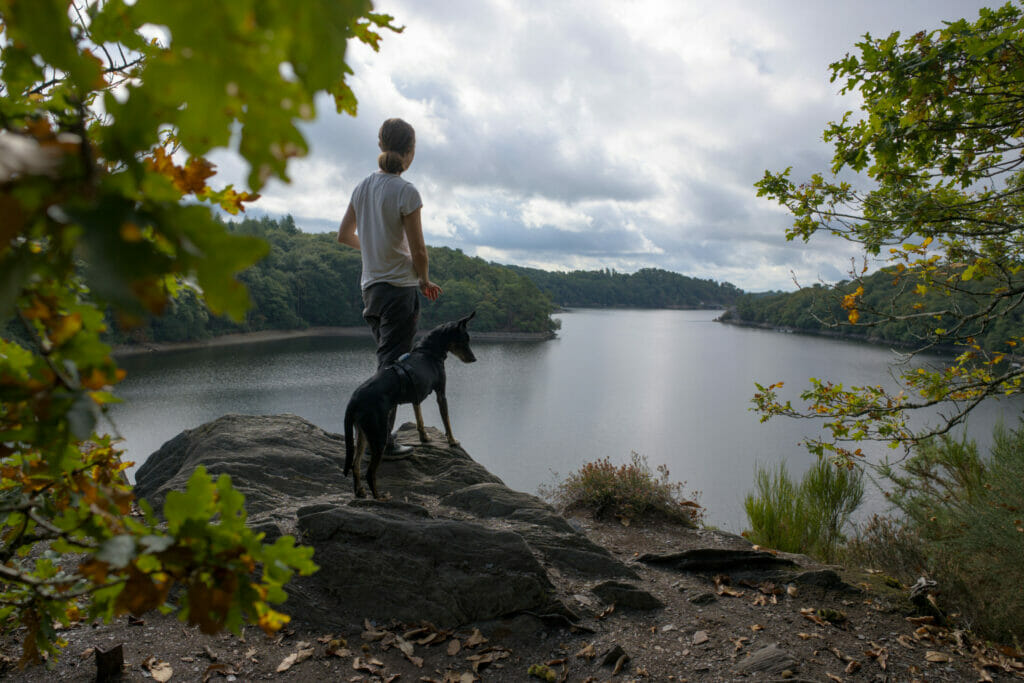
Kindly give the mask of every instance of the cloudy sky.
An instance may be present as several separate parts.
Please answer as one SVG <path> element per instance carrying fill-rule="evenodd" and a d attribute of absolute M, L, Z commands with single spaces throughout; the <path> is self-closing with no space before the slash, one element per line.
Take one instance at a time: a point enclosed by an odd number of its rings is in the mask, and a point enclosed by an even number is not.
<path fill-rule="evenodd" d="M 769 201 L 757 198 L 752 186 L 765 172 L 793 166 L 796 179 L 829 167 L 830 152 L 820 138 L 825 125 L 859 104 L 829 81 L 828 64 L 842 57 L 867 31 L 875 37 L 941 27 L 941 21 L 973 16 L 988 2 L 972 0 L 863 0 L 856 2 L 793 0 L 558 0 L 380 0 L 375 7 L 406 27 L 401 35 L 386 34 L 379 53 L 351 44 L 347 59 L 355 72 L 350 82 L 359 100 L 359 117 L 338 116 L 328 100 L 318 104 L 319 119 L 305 128 L 312 154 L 292 165 L 292 184 L 270 184 L 250 213 L 292 214 L 301 228 L 311 232 L 335 231 L 356 182 L 376 168 L 376 131 L 383 119 L 399 115 L 417 129 L 417 156 L 405 177 L 416 184 L 424 199 L 423 221 L 427 244 L 451 246 L 492 261 L 561 270 L 611 268 L 627 273 L 649 266 L 734 284 L 746 290 L 794 289 L 793 275 L 803 284 L 840 278 L 856 253 L 850 245 L 823 238 L 807 244 L 785 242 L 788 214 Z M 240 182 L 246 171 L 227 155 L 219 159 L 222 180 Z"/>

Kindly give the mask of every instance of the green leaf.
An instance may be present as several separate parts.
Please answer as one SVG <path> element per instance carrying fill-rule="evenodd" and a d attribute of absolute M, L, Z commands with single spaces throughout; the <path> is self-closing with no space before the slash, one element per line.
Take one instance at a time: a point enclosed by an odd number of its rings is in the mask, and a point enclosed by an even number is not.
<path fill-rule="evenodd" d="M 164 517 L 167 521 L 169 531 L 176 535 L 183 525 L 192 520 L 206 521 L 210 519 L 212 510 L 215 491 L 213 484 L 204 467 L 199 465 L 190 478 L 185 492 L 175 491 L 168 492 L 164 506 Z"/>

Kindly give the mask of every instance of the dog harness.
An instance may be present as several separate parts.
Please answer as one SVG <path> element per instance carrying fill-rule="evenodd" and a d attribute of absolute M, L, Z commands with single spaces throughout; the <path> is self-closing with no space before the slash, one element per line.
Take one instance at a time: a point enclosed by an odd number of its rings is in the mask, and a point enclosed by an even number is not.
<path fill-rule="evenodd" d="M 409 358 L 410 353 L 405 353 L 396 360 L 391 366 L 396 372 L 399 378 L 401 394 L 406 395 L 411 394 L 414 388 L 414 384 L 408 368 L 402 363 Z"/>
<path fill-rule="evenodd" d="M 430 394 L 430 388 L 418 386 L 410 367 L 406 365 L 410 357 L 410 353 L 406 353 L 393 362 L 389 367 L 395 371 L 399 379 L 400 387 L 399 386 L 400 394 L 405 402 L 420 403 Z"/>

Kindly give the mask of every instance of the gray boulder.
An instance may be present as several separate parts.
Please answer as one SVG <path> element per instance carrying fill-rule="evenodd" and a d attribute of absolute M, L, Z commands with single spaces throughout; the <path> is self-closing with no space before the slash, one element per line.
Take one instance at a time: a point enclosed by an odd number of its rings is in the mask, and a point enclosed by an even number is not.
<path fill-rule="evenodd" d="M 450 448 L 439 431 L 428 427 L 431 444 L 420 444 L 414 425 L 406 424 L 399 430 L 399 441 L 414 446 L 414 454 L 402 460 L 383 462 L 378 473 L 379 490 L 392 496 L 386 502 L 353 498 L 351 479 L 343 476 L 344 444 L 342 436 L 326 432 L 298 416 L 254 416 L 229 415 L 174 437 L 153 454 L 137 472 L 135 492 L 159 510 L 168 491 L 184 488 L 195 467 L 203 465 L 211 475 L 229 474 L 235 487 L 245 494 L 250 526 L 266 533 L 269 540 L 286 533 L 313 547 L 320 572 L 292 581 L 284 611 L 312 626 L 330 628 L 361 624 L 363 620 L 429 621 L 441 626 L 455 626 L 520 613 L 573 616 L 559 601 L 547 568 L 587 580 L 637 577 L 634 572 L 572 527 L 547 504 L 531 495 L 511 490 L 460 448 Z"/>

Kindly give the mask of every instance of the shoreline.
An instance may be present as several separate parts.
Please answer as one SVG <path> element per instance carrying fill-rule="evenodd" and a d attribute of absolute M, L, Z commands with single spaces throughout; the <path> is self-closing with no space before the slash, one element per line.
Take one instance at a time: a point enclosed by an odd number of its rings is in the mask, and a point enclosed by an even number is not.
<path fill-rule="evenodd" d="M 723 324 L 762 330 L 785 334 L 795 334 L 860 343 L 876 346 L 885 346 L 902 353 L 915 354 L 917 345 L 913 343 L 839 331 L 807 329 L 768 323 L 762 323 L 733 319 L 724 319 L 720 317 L 713 321 Z M 964 347 L 950 344 L 937 344 L 926 349 L 924 353 L 937 356 L 958 355 L 964 351 Z M 1005 358 L 1012 362 L 1024 362 L 1024 356 L 1015 354 L 1004 353 Z"/>
<path fill-rule="evenodd" d="M 369 328 L 362 326 L 344 326 L 342 327 L 312 327 L 300 330 L 267 330 L 227 334 L 200 340 L 177 342 L 146 342 L 139 344 L 121 344 L 113 346 L 112 355 L 116 357 L 125 357 L 213 347 L 242 345 L 254 343 L 312 337 L 363 337 L 368 339 L 372 338 Z M 471 334 L 474 341 L 487 342 L 537 342 L 555 339 L 557 335 L 544 333 L 488 332 Z"/>

